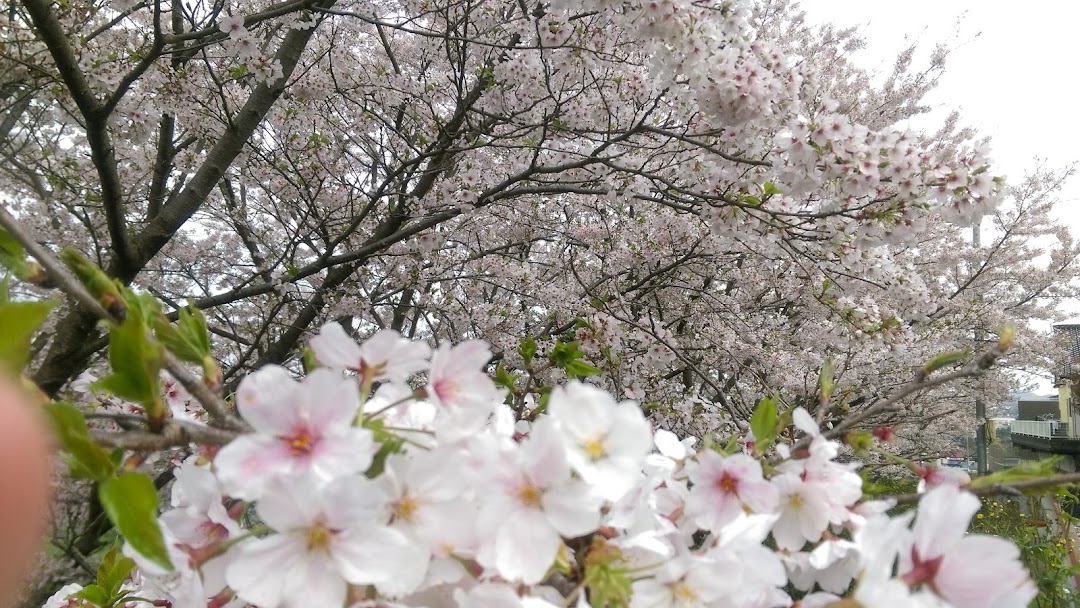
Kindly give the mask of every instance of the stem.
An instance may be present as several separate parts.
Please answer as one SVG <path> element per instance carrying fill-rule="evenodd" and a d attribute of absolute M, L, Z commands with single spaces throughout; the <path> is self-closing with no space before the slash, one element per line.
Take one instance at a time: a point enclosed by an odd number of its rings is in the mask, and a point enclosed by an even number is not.
<path fill-rule="evenodd" d="M 584 589 L 586 584 L 586 580 L 582 580 L 577 586 L 573 588 L 567 596 L 563 604 L 562 603 L 562 608 L 568 608 L 571 604 Z"/>
<path fill-rule="evenodd" d="M 978 496 L 999 495 L 1005 494 L 1010 495 L 1018 495 L 1025 491 L 1044 490 L 1067 485 L 1080 483 L 1080 473 L 1069 473 L 1042 478 L 1019 481 L 1011 483 L 1001 483 L 975 487 L 964 487 L 963 489 Z M 880 499 L 893 499 L 898 504 L 913 504 L 918 502 L 923 494 L 903 494 L 891 496 L 881 496 Z"/>
<path fill-rule="evenodd" d="M 416 393 L 412 393 L 385 406 L 374 412 L 362 417 L 368 420 L 374 419 L 391 409 L 399 405 L 403 404 L 416 398 Z"/>
<path fill-rule="evenodd" d="M 1065 543 L 1070 562 L 1074 569 L 1080 560 L 1074 540 L 1067 525 L 1060 505 L 1057 500 L 1051 500 L 1057 519 L 1059 530 Z M 1073 576 L 1077 588 L 1080 589 L 1080 572 L 1075 572 Z"/>

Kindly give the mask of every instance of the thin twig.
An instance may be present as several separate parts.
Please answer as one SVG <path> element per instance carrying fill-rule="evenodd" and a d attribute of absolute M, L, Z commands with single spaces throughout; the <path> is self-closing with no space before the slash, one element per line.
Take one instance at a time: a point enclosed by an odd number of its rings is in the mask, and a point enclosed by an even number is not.
<path fill-rule="evenodd" d="M 1080 473 L 1069 473 L 1053 476 L 1007 483 L 992 484 L 975 487 L 967 487 L 963 489 L 978 496 L 1001 495 L 1018 495 L 1025 491 L 1046 489 L 1061 486 L 1080 483 Z M 890 496 L 883 496 L 878 498 L 893 500 L 898 504 L 915 504 L 925 495 L 915 493 Z"/>
<path fill-rule="evenodd" d="M 78 279 L 71 274 L 52 252 L 39 244 L 27 231 L 6 209 L 0 208 L 0 223 L 46 270 L 49 276 L 58 287 L 92 312 L 97 316 L 114 324 L 120 324 L 121 320 L 110 313 L 86 289 Z M 167 350 L 163 350 L 163 362 L 165 369 L 193 395 L 213 418 L 224 427 L 236 430 L 247 430 L 246 423 L 231 415 L 225 402 L 199 379 L 192 375 L 183 362 Z"/>
<path fill-rule="evenodd" d="M 108 447 L 118 447 L 128 450 L 149 450 L 158 451 L 173 447 L 184 447 L 194 443 L 204 445 L 225 445 L 232 441 L 238 434 L 234 431 L 225 430 L 176 420 L 167 420 L 160 433 L 147 431 L 131 430 L 118 433 L 89 428 L 89 434 L 94 441 Z"/>
<path fill-rule="evenodd" d="M 993 365 L 996 360 L 1005 353 L 1006 348 L 999 344 L 979 357 L 975 362 L 954 372 L 929 378 L 920 372 L 914 380 L 902 386 L 895 393 L 860 412 L 842 420 L 834 427 L 822 433 L 823 436 L 830 439 L 840 437 L 847 431 L 871 417 L 891 410 L 899 406 L 901 401 L 916 393 L 961 379 L 980 376 Z M 807 447 L 813 437 L 805 436 L 793 445 L 793 450 Z"/>

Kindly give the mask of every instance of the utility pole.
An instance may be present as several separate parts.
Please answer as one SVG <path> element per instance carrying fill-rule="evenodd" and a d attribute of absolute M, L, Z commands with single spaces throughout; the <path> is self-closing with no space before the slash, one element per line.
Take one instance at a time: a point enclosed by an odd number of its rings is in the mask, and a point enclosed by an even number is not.
<path fill-rule="evenodd" d="M 988 473 L 986 425 L 986 412 L 984 402 L 977 396 L 975 402 L 975 413 L 977 421 L 976 436 L 976 453 L 977 473 L 980 477 Z M 973 224 L 972 233 L 973 245 L 976 250 L 981 248 L 980 219 Z M 981 328 L 976 326 L 974 339 L 976 350 L 983 341 L 983 333 Z"/>

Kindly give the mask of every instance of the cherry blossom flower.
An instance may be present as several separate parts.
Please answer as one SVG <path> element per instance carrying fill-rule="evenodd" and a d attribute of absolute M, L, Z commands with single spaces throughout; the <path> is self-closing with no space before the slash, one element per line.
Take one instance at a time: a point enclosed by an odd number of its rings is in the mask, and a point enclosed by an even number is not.
<path fill-rule="evenodd" d="M 219 29 L 224 33 L 229 34 L 230 37 L 235 39 L 247 36 L 248 32 L 244 24 L 244 17 L 241 15 L 224 15 L 219 22 Z"/>
<path fill-rule="evenodd" d="M 411 591 L 422 581 L 426 567 L 426 554 L 401 533 L 385 526 L 391 514 L 385 495 L 375 483 L 358 476 L 341 478 L 323 487 L 305 478 L 275 482 L 275 487 L 255 506 L 259 518 L 278 533 L 241 543 L 226 573 L 226 580 L 241 598 L 262 608 L 324 606 L 342 606 L 345 600 L 347 584 L 374 585 L 396 596 Z"/>
<path fill-rule="evenodd" d="M 535 425 L 528 439 L 521 443 L 515 459 L 490 472 L 493 477 L 492 495 L 482 506 L 478 528 L 491 531 L 476 556 L 480 563 L 493 568 L 504 578 L 531 584 L 539 582 L 552 564 L 561 545 L 561 537 L 573 538 L 595 530 L 599 522 L 599 500 L 591 496 L 587 485 L 579 480 L 572 479 L 566 453 L 558 437 L 558 431 L 549 419 Z"/>
<path fill-rule="evenodd" d="M 618 403 L 606 392 L 579 382 L 573 382 L 553 390 L 549 402 L 549 412 L 560 428 L 560 436 L 566 447 L 568 460 L 573 468 L 603 499 L 616 501 L 634 485 L 641 475 L 641 462 L 650 450 L 652 442 L 650 429 L 639 408 L 631 402 Z"/>
<path fill-rule="evenodd" d="M 917 491 L 921 493 L 933 488 L 941 486 L 949 486 L 957 488 L 971 484 L 971 479 L 968 473 L 962 469 L 932 465 L 924 468 L 918 471 L 920 480 L 917 486 Z"/>
<path fill-rule="evenodd" d="M 702 608 L 713 605 L 715 601 L 732 591 L 739 583 L 738 573 L 742 570 L 738 563 L 729 559 L 721 561 L 711 557 L 685 553 L 672 559 L 667 560 L 648 577 L 634 582 L 630 608 Z M 726 577 L 715 576 L 718 571 L 726 572 Z"/>
<path fill-rule="evenodd" d="M 806 481 L 799 476 L 784 474 L 773 478 L 771 482 L 779 492 L 779 517 L 772 531 L 778 547 L 785 550 L 794 551 L 802 549 L 806 542 L 817 542 L 829 524 L 835 511 L 835 507 L 829 497 L 826 486 Z"/>
<path fill-rule="evenodd" d="M 557 605 L 537 597 L 521 597 L 513 587 L 504 584 L 485 583 L 474 586 L 467 591 L 456 589 L 453 596 L 458 608 L 557 608 Z"/>
<path fill-rule="evenodd" d="M 477 511 L 474 503 L 465 499 L 464 492 L 476 482 L 456 465 L 462 458 L 455 448 L 442 448 L 409 455 L 395 454 L 387 458 L 384 474 L 378 477 L 377 481 L 386 493 L 391 509 L 391 527 L 400 531 L 433 557 L 424 586 L 456 581 L 466 574 L 459 559 L 473 556 L 482 534 L 476 529 Z"/>
<path fill-rule="evenodd" d="M 82 585 L 75 583 L 69 583 L 60 588 L 57 592 L 50 596 L 42 606 L 42 608 L 89 608 L 91 604 L 82 600 L 73 598 L 68 600 L 68 596 L 79 592 L 83 589 Z"/>
<path fill-rule="evenodd" d="M 483 370 L 493 356 L 487 344 L 478 340 L 471 340 L 452 346 L 444 344 L 433 353 L 427 391 L 429 399 L 443 409 L 464 408 L 474 407 L 489 412 L 500 400 L 499 393 L 491 379 Z"/>
<path fill-rule="evenodd" d="M 237 392 L 238 410 L 256 431 L 252 434 L 241 436 L 220 450 L 214 460 L 217 475 L 228 494 L 235 498 L 256 499 L 262 496 L 266 484 L 275 477 L 286 477 L 310 473 L 325 481 L 367 469 L 377 448 L 369 430 L 351 426 L 359 408 L 359 397 L 355 382 L 327 369 L 317 369 L 300 383 L 294 381 L 282 367 L 267 366 L 245 378 Z"/>
<path fill-rule="evenodd" d="M 240 534 L 241 528 L 226 510 L 217 478 L 208 468 L 197 465 L 193 455 L 174 471 L 175 481 L 172 488 L 172 509 L 162 514 L 160 520 L 163 526 L 169 529 L 178 541 L 191 548 L 198 548 L 223 541 Z"/>
<path fill-rule="evenodd" d="M 713 531 L 718 531 L 746 509 L 759 513 L 768 513 L 776 508 L 779 496 L 776 488 L 763 478 L 761 466 L 758 461 L 744 454 L 735 454 L 725 457 L 708 449 L 697 454 L 696 462 L 686 468 L 692 485 L 686 505 L 687 515 L 702 528 Z"/>
<path fill-rule="evenodd" d="M 965 531 L 981 504 L 978 498 L 951 485 L 942 485 L 930 491 L 921 499 L 913 528 L 910 550 L 901 549 L 899 571 L 901 580 L 911 586 L 924 585 L 958 608 L 986 608 L 1002 605 L 1025 605 L 1036 596 L 1037 590 L 1020 561 L 1017 545 L 1003 539 L 984 535 L 966 535 Z"/>
<path fill-rule="evenodd" d="M 408 340 L 391 330 L 380 330 L 358 346 L 339 323 L 327 323 L 309 343 L 320 363 L 335 368 L 353 371 L 360 375 L 362 384 L 367 385 L 374 381 L 385 380 L 401 383 L 412 375 L 427 369 L 430 350 L 425 344 Z"/>

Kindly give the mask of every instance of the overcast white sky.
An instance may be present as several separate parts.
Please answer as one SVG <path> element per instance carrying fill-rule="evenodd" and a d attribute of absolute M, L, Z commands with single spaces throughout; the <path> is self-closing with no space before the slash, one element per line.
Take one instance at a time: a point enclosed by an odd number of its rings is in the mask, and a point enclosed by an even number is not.
<path fill-rule="evenodd" d="M 869 45 L 858 55 L 865 66 L 887 71 L 897 53 L 912 39 L 929 52 L 937 42 L 952 41 L 957 48 L 949 57 L 940 87 L 929 100 L 945 114 L 952 108 L 960 108 L 964 122 L 993 138 L 993 158 L 1007 176 L 1020 177 L 1042 158 L 1051 167 L 1061 167 L 1080 161 L 1080 43 L 1080 3 L 1063 0 L 1030 0 L 1023 2 L 996 0 L 906 0 L 902 2 L 878 2 L 863 0 L 802 0 L 802 6 L 811 22 L 831 21 L 840 25 L 860 25 Z M 1080 234 L 1080 180 L 1074 179 L 1063 193 L 1057 214 Z"/>
<path fill-rule="evenodd" d="M 999 172 L 1017 180 L 1042 160 L 1052 169 L 1080 162 L 1080 30 L 1080 3 L 1067 0 L 1028 0 L 1020 3 L 1001 0 L 908 0 L 901 2 L 879 2 L 871 0 L 801 0 L 809 22 L 860 25 L 868 46 L 855 58 L 868 68 L 888 72 L 897 53 L 913 39 L 928 53 L 938 42 L 951 42 L 955 49 L 949 56 L 939 89 L 928 99 L 945 116 L 952 108 L 960 108 L 963 122 L 992 137 L 992 155 Z M 1074 177 L 1061 192 L 1056 215 L 1069 226 L 1074 236 L 1080 235 L 1080 177 Z M 1065 307 L 1080 314 L 1080 301 Z M 1047 392 L 1049 383 L 1040 383 L 1039 391 Z"/>

